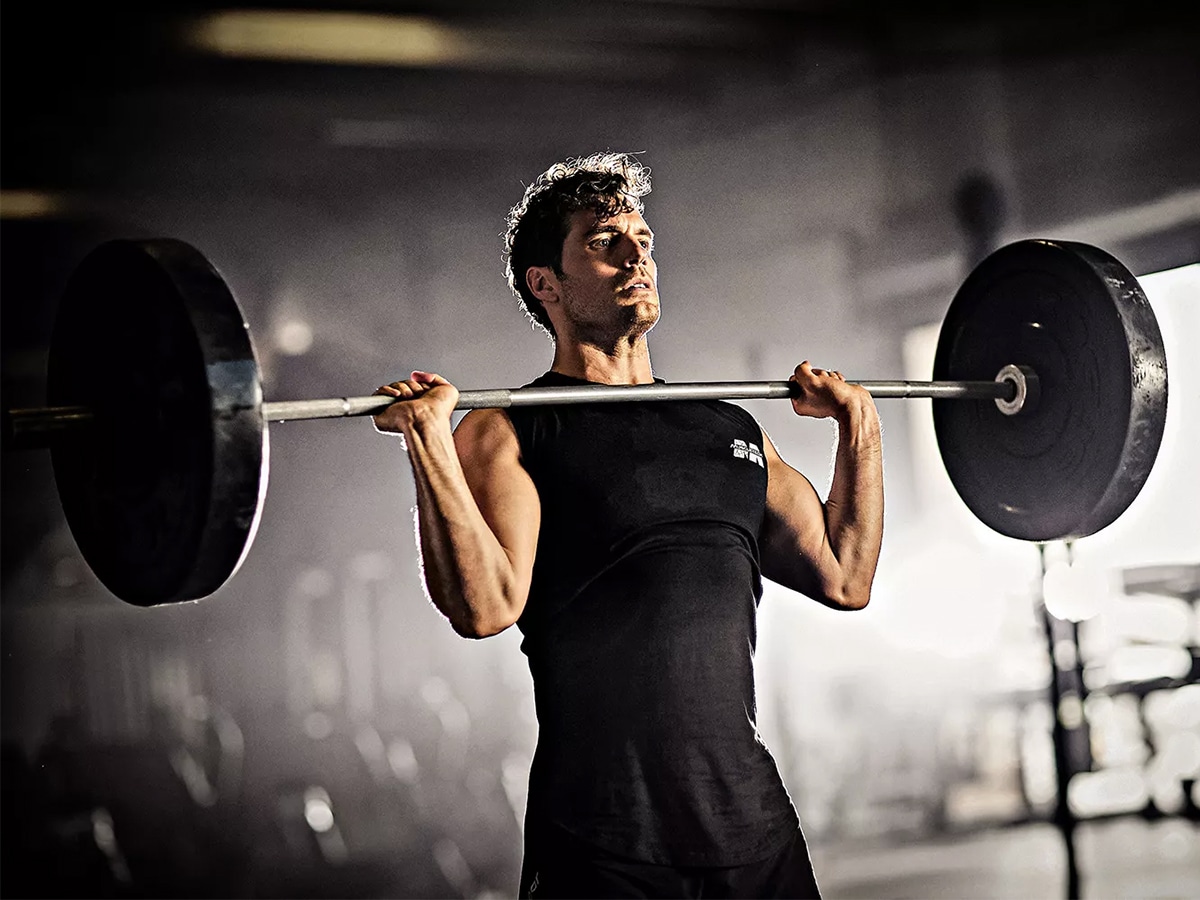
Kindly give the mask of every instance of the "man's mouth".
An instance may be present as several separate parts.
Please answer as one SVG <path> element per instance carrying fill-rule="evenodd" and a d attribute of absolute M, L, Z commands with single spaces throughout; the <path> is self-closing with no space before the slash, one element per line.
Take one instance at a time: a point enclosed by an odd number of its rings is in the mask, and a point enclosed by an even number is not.
<path fill-rule="evenodd" d="M 652 283 L 648 280 L 635 280 L 622 287 L 619 293 L 626 294 L 630 294 L 642 290 L 648 291 L 652 289 Z"/>

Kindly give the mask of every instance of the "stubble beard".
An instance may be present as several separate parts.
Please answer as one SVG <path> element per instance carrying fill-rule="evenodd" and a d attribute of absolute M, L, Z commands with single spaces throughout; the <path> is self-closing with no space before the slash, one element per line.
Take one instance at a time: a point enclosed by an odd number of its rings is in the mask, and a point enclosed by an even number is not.
<path fill-rule="evenodd" d="M 565 300 L 564 311 L 575 335 L 580 341 L 600 346 L 630 343 L 647 334 L 657 323 L 660 316 L 657 289 L 655 284 L 655 303 L 641 302 L 608 306 L 607 310 L 611 315 L 600 319 L 592 319 L 578 313 L 582 307 L 575 302 L 578 297 L 574 290 L 572 279 L 564 273 L 560 278 Z"/>

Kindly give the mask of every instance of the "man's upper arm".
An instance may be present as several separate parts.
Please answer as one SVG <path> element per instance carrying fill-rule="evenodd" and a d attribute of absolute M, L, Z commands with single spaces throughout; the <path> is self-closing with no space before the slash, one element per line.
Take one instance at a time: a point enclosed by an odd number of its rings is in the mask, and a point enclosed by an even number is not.
<path fill-rule="evenodd" d="M 839 605 L 829 597 L 829 586 L 836 581 L 838 564 L 827 535 L 824 505 L 810 481 L 784 461 L 764 431 L 763 438 L 767 461 L 768 479 L 766 509 L 760 542 L 760 558 L 764 576 L 784 586 L 831 606 Z"/>
<path fill-rule="evenodd" d="M 469 411 L 454 430 L 455 445 L 467 484 L 483 518 L 508 557 L 524 604 L 528 594 L 540 525 L 540 502 L 536 487 L 521 462 L 519 441 L 508 415 L 498 408 Z"/>

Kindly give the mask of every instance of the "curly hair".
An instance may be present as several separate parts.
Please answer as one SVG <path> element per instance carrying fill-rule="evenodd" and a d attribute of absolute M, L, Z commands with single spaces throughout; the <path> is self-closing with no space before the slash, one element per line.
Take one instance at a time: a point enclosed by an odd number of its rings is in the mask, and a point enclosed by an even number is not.
<path fill-rule="evenodd" d="M 628 153 L 602 152 L 557 163 L 536 178 L 526 190 L 522 199 L 508 214 L 504 239 L 505 273 L 509 285 L 529 318 L 553 337 L 554 329 L 542 304 L 531 292 L 526 282 L 526 272 L 532 266 L 549 266 L 561 277 L 562 253 L 571 215 L 580 210 L 591 209 L 601 219 L 629 212 L 643 213 L 643 197 L 651 191 L 650 171 Z"/>

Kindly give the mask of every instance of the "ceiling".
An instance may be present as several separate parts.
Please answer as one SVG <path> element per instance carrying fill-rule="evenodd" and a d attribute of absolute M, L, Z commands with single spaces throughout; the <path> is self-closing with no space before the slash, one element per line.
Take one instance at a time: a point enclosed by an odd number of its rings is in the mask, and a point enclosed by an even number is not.
<path fill-rule="evenodd" d="M 423 2 L 255 3 L 261 13 L 322 13 L 291 46 L 358 27 L 357 37 L 346 39 L 379 46 L 395 25 L 391 50 L 364 60 L 343 54 L 338 62 L 260 49 L 221 53 L 196 38 L 197 28 L 220 12 L 227 27 L 258 37 L 275 26 L 244 20 L 228 26 L 240 6 L 200 2 L 173 4 L 168 9 L 140 10 L 134 4 L 74 6 L 68 14 L 50 3 L 5 3 L 3 21 L 4 189 L 98 187 L 135 175 L 124 148 L 132 134 L 242 108 L 236 126 L 270 138 L 316 122 L 329 131 L 333 142 L 388 143 L 403 129 L 436 150 L 472 149 L 482 141 L 513 138 L 504 129 L 516 112 L 619 94 L 631 104 L 655 103 L 657 109 L 689 108 L 719 93 L 728 79 L 791 86 L 814 102 L 850 84 L 896 73 L 981 59 L 1096 51 L 1142 38 L 1177 40 L 1178 24 L 1148 15 L 1137 4 L 1105 2 L 979 4 L 878 4 L 872 0 L 613 0 L 607 4 L 514 0 L 429 0 Z"/>

